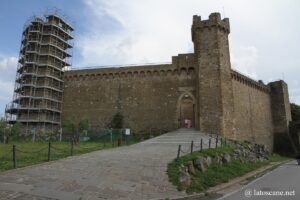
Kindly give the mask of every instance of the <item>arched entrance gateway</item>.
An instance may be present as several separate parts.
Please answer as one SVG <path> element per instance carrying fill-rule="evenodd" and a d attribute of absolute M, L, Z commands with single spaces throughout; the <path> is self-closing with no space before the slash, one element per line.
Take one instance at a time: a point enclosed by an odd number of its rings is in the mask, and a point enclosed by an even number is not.
<path fill-rule="evenodd" d="M 190 93 L 189 92 L 185 92 L 179 97 L 177 107 L 177 114 L 178 124 L 178 128 L 195 128 L 195 100 L 194 96 Z"/>

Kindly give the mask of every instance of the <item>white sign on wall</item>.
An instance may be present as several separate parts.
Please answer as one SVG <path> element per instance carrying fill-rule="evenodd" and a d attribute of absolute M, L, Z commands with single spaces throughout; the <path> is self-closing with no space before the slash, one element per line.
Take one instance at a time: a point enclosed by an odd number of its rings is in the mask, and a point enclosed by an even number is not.
<path fill-rule="evenodd" d="M 125 135 L 130 135 L 130 129 L 126 128 L 125 131 Z"/>

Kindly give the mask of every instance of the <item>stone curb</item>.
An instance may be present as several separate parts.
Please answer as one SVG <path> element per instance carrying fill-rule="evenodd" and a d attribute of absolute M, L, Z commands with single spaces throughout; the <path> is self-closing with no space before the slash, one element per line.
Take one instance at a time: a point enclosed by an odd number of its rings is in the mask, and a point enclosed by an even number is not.
<path fill-rule="evenodd" d="M 198 200 L 206 196 L 213 196 L 218 192 L 235 185 L 244 185 L 248 183 L 253 180 L 252 178 L 257 178 L 274 169 L 281 165 L 289 162 L 293 160 L 292 159 L 288 159 L 288 160 L 276 162 L 273 162 L 267 165 L 250 172 L 249 172 L 242 176 L 233 179 L 228 182 L 212 187 L 205 192 L 200 193 L 191 195 L 187 195 L 186 197 L 174 198 L 170 198 L 170 200 Z M 247 180 L 250 179 L 251 178 L 251 180 Z"/>

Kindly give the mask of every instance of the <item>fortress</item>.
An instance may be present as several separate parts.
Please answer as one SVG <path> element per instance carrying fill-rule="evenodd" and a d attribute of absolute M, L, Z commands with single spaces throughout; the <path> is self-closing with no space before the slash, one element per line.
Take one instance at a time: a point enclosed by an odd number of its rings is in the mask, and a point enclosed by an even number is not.
<path fill-rule="evenodd" d="M 229 18 L 221 19 L 220 13 L 212 13 L 207 20 L 202 20 L 200 16 L 194 16 L 191 30 L 192 40 L 194 44 L 194 53 L 182 54 L 172 57 L 172 63 L 160 65 L 133 66 L 114 68 L 99 68 L 64 71 L 64 79 L 62 111 L 62 122 L 72 117 L 79 118 L 88 118 L 93 129 L 105 127 L 112 119 L 116 113 L 121 113 L 124 117 L 124 125 L 129 128 L 135 133 L 140 134 L 145 133 L 151 129 L 170 131 L 183 127 L 192 127 L 208 133 L 217 134 L 228 138 L 253 142 L 266 145 L 268 149 L 273 150 L 274 140 L 280 139 L 284 135 L 288 134 L 291 117 L 287 84 L 282 80 L 265 84 L 261 81 L 256 81 L 231 69 L 228 36 L 230 32 Z"/>

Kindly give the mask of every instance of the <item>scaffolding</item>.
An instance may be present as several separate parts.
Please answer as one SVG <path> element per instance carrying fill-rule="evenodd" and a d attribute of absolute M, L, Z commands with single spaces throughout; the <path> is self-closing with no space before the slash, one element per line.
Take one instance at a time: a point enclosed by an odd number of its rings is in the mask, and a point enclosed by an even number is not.
<path fill-rule="evenodd" d="M 6 120 L 10 123 L 20 122 L 22 126 L 22 134 L 28 135 L 36 132 L 40 133 L 60 131 L 61 125 L 61 118 L 63 95 L 64 83 L 63 78 L 65 69 L 71 66 L 72 49 L 73 45 L 72 40 L 73 39 L 72 32 L 74 31 L 73 27 L 56 12 L 48 13 L 42 17 L 33 16 L 25 24 L 23 30 L 17 70 L 13 98 L 12 102 L 6 105 L 5 114 Z"/>

